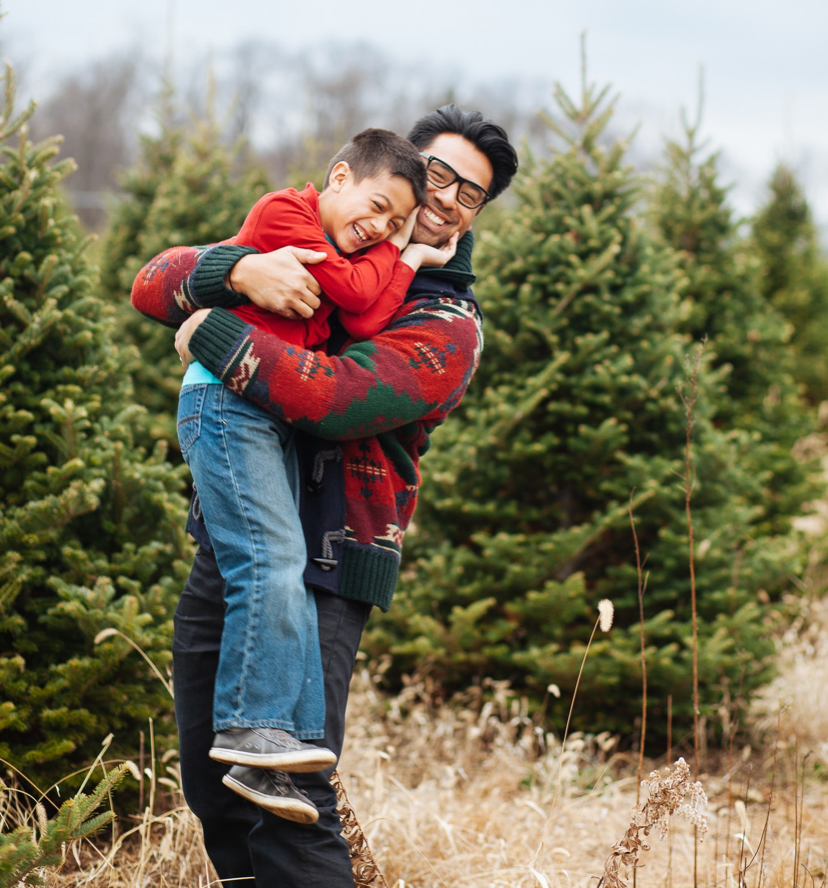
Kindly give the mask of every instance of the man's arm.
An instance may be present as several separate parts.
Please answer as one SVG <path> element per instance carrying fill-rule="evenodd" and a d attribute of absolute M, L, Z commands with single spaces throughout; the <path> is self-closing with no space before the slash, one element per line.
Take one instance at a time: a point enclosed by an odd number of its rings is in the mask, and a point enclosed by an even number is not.
<path fill-rule="evenodd" d="M 230 308 L 253 301 L 262 308 L 291 318 L 310 317 L 319 305 L 320 286 L 304 265 L 323 261 L 325 254 L 292 247 L 287 247 L 262 255 L 254 249 L 231 244 L 221 244 L 210 247 L 174 247 L 153 258 L 138 274 L 132 288 L 132 304 L 139 312 L 167 326 L 178 327 L 200 308 L 219 307 Z"/>
<path fill-rule="evenodd" d="M 323 438 L 344 440 L 379 434 L 418 420 L 440 421 L 460 400 L 477 365 L 482 345 L 480 317 L 472 303 L 462 299 L 421 298 L 373 340 L 352 344 L 338 357 L 300 349 L 251 326 L 222 308 L 200 313 L 180 329 L 175 345 L 184 357 L 192 355 L 236 393 L 302 429 Z"/>

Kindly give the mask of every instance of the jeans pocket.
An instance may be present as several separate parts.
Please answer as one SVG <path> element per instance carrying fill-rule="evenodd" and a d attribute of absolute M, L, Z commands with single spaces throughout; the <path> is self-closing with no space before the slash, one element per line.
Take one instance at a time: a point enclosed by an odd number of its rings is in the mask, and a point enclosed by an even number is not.
<path fill-rule="evenodd" d="M 189 451 L 198 439 L 201 432 L 201 421 L 202 409 L 207 388 L 207 384 L 185 385 L 180 392 L 178 410 L 177 431 L 180 448 L 185 460 Z"/>

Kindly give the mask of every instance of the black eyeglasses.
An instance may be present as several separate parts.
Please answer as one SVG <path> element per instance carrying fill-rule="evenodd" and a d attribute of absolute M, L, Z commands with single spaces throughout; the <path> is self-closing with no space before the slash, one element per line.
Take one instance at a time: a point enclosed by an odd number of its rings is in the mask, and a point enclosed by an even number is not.
<path fill-rule="evenodd" d="M 420 152 L 421 156 L 427 160 L 427 178 L 436 188 L 444 189 L 459 181 L 457 200 L 460 204 L 469 209 L 475 209 L 486 203 L 490 198 L 489 193 L 479 185 L 461 176 L 450 166 L 436 157 Z"/>

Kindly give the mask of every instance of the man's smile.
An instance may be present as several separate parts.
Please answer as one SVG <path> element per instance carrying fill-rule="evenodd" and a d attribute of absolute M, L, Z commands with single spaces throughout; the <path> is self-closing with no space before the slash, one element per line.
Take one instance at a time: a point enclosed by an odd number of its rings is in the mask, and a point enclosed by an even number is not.
<path fill-rule="evenodd" d="M 439 227 L 448 224 L 446 219 L 439 216 L 428 206 L 424 204 L 422 212 L 425 218 L 432 224 Z"/>

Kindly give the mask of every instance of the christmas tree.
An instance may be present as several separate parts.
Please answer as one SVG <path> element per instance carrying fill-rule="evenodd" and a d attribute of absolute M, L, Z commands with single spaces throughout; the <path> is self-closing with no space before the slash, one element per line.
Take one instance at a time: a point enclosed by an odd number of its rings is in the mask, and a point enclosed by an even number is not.
<path fill-rule="evenodd" d="M 635 219 L 642 189 L 624 160 L 626 143 L 607 139 L 605 130 L 613 109 L 606 93 L 584 83 L 580 104 L 557 88 L 562 121 L 548 120 L 561 145 L 548 160 L 525 161 L 516 188 L 519 205 L 499 232 L 486 235 L 476 258 L 486 341 L 480 368 L 458 412 L 438 433 L 423 467 L 425 480 L 416 525 L 410 534 L 402 587 L 393 610 L 368 633 L 371 652 L 391 651 L 390 680 L 415 669 L 447 692 L 490 678 L 510 681 L 517 691 L 528 694 L 561 731 L 601 598 L 611 598 L 617 613 L 612 635 L 594 640 L 581 682 L 573 724 L 585 730 L 631 733 L 641 697 L 638 580 L 630 511 L 634 516 L 647 578 L 644 605 L 652 739 L 666 732 L 666 702 L 671 695 L 678 730 L 692 724 L 692 616 L 683 471 L 688 418 L 678 385 L 687 393 L 686 360 L 696 348 L 681 331 L 685 277 L 673 249 L 654 243 Z M 775 484 L 773 463 L 746 473 L 741 464 L 755 444 L 752 433 L 718 429 L 711 421 L 720 379 L 702 359 L 691 447 L 702 701 L 706 708 L 721 700 L 725 683 L 750 689 L 767 676 L 765 659 L 772 649 L 762 623 L 762 602 L 780 591 L 797 562 L 798 550 L 783 519 L 768 527 L 765 503 Z M 563 692 L 559 701 L 548 695 L 551 684 Z"/>
<path fill-rule="evenodd" d="M 761 268 L 760 290 L 765 300 L 783 316 L 793 329 L 790 345 L 793 352 L 794 376 L 804 387 L 811 403 L 818 403 L 828 398 L 828 356 L 825 345 L 828 334 L 828 263 L 820 246 L 818 232 L 809 206 L 792 170 L 780 162 L 770 178 L 768 200 L 752 222 L 753 247 Z"/>
<path fill-rule="evenodd" d="M 667 162 L 653 194 L 651 213 L 659 237 L 675 250 L 685 281 L 682 291 L 682 314 L 679 328 L 696 341 L 706 338 L 714 372 L 718 372 L 719 392 L 714 398 L 712 419 L 719 428 L 753 433 L 753 446 L 744 453 L 743 469 L 761 474 L 772 466 L 775 488 L 762 493 L 758 505 L 767 507 L 768 530 L 781 531 L 803 503 L 818 496 L 818 490 L 811 482 L 815 467 L 794 457 L 793 449 L 796 442 L 814 430 L 816 418 L 804 402 L 795 379 L 790 340 L 793 328 L 762 292 L 759 264 L 740 232 L 727 201 L 727 190 L 719 183 L 717 153 L 708 153 L 698 137 L 700 122 L 684 123 L 684 140 L 667 142 Z"/>
<path fill-rule="evenodd" d="M 176 412 L 181 380 L 180 362 L 173 346 L 175 332 L 137 314 L 128 300 L 135 275 L 146 262 L 169 246 L 211 244 L 236 234 L 250 208 L 268 189 L 264 172 L 250 165 L 244 141 L 228 146 L 222 141 L 220 127 L 209 107 L 204 119 L 192 121 L 186 128 L 176 124 L 171 97 L 166 93 L 161 103 L 160 136 L 143 138 L 141 155 L 135 168 L 125 175 L 122 186 L 126 196 L 114 212 L 103 249 L 102 280 L 104 296 L 116 306 L 116 341 L 138 348 L 138 357 L 130 363 L 137 401 L 147 408 L 146 420 L 140 442 L 150 448 L 158 441 L 177 455 Z"/>
<path fill-rule="evenodd" d="M 172 610 L 185 575 L 190 548 L 182 530 L 186 505 L 179 493 L 182 472 L 134 447 L 133 432 L 141 408 L 135 402 L 122 351 L 113 344 L 111 310 L 95 295 L 96 281 L 84 252 L 88 244 L 61 196 L 60 183 L 73 169 L 72 160 L 57 161 L 59 137 L 32 145 L 26 134 L 32 106 L 15 117 L 13 72 L 6 68 L 0 171 L 0 514 L 0 756 L 43 787 L 93 759 L 110 732 L 121 751 L 133 749 L 151 717 L 161 733 L 172 728 L 170 694 L 132 647 L 139 647 L 163 676 L 169 658 Z M 103 642 L 95 638 L 109 629 Z"/>

